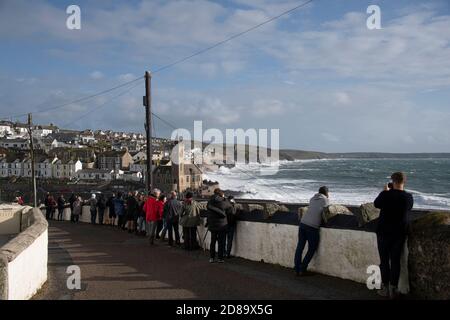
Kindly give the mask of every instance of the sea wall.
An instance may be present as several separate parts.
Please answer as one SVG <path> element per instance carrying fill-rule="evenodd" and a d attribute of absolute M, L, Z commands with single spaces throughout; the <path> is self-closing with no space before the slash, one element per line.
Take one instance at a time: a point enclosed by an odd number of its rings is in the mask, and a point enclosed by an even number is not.
<path fill-rule="evenodd" d="M 365 284 L 369 276 L 368 266 L 379 266 L 379 259 L 375 232 L 377 220 L 376 214 L 369 214 L 359 206 L 347 206 L 349 212 L 343 214 L 337 210 L 320 229 L 320 244 L 317 252 L 310 265 L 310 271 L 354 281 Z M 255 261 L 276 264 L 289 268 L 294 267 L 294 256 L 298 238 L 299 213 L 307 204 L 280 203 L 275 201 L 239 200 L 239 218 L 232 251 L 232 255 Z M 432 214 L 424 210 L 413 210 L 409 216 L 410 224 L 415 226 L 406 243 L 401 260 L 401 271 L 399 290 L 403 293 L 409 293 L 419 298 L 450 298 L 448 289 L 450 281 L 445 284 L 443 279 L 449 279 L 450 267 L 450 238 L 448 220 L 441 220 L 438 231 L 433 238 L 434 243 L 427 240 L 433 232 L 428 223 L 419 223 Z M 204 227 L 199 226 L 199 235 L 205 248 L 209 248 L 210 236 Z M 89 206 L 83 206 L 82 215 L 79 221 L 90 223 L 90 215 Z M 70 220 L 70 210 L 66 209 L 64 215 L 65 220 Z M 443 211 L 438 215 L 450 218 L 450 212 Z M 108 208 L 104 217 L 104 222 L 108 223 Z M 201 201 L 204 207 L 207 202 Z"/>
<path fill-rule="evenodd" d="M 23 207 L 22 214 L 25 219 L 20 219 L 23 230 L 8 242 L 0 248 L 0 299 L 15 300 L 23 300 L 31 298 L 42 286 L 46 282 L 47 278 L 48 246 L 48 224 L 40 210 L 36 208 L 27 207 Z"/>

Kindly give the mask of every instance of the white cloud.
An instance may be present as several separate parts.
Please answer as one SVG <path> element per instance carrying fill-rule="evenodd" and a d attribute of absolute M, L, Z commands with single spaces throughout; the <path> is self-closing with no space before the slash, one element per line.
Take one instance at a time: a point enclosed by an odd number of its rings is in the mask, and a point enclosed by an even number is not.
<path fill-rule="evenodd" d="M 89 76 L 90 76 L 91 79 L 98 80 L 104 78 L 104 74 L 102 72 L 98 71 L 95 71 L 91 72 Z"/>

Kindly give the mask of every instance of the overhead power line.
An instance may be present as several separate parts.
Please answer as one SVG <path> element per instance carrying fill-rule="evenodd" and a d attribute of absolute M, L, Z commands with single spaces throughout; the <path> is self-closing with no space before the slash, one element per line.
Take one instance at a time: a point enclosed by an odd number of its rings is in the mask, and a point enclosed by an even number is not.
<path fill-rule="evenodd" d="M 273 17 L 266 20 L 252 27 L 231 36 L 210 46 L 163 66 L 152 71 L 152 74 L 158 73 L 164 70 L 166 70 L 174 66 L 182 63 L 188 60 L 211 50 L 248 33 L 267 24 L 293 12 L 313 2 L 315 0 L 308 0 L 300 4 Z M 77 103 L 83 102 L 104 94 L 105 94 L 145 78 L 142 76 L 137 78 L 99 92 L 76 99 L 68 102 L 43 109 L 34 111 L 32 110 L 25 113 L 7 116 L 0 118 L 3 119 L 17 118 L 26 116 L 31 112 L 36 114 L 58 109 Z M 155 115 L 159 119 L 172 127 L 172 125 Z M 37 106 L 43 105 L 42 103 Z"/>
<path fill-rule="evenodd" d="M 65 103 L 42 109 L 34 111 L 31 111 L 27 113 L 12 115 L 4 117 L 1 118 L 3 119 L 16 118 L 22 117 L 30 113 L 36 114 L 54 110 L 66 107 L 67 106 L 77 103 L 83 102 L 99 96 L 113 91 L 121 88 L 142 79 L 143 77 L 144 76 L 140 77 L 113 87 L 99 92 L 76 99 Z M 42 103 L 37 106 L 44 104 Z"/>
<path fill-rule="evenodd" d="M 84 114 L 72 121 L 63 125 L 62 127 L 66 127 L 84 118 L 89 115 L 93 112 L 98 110 L 106 106 L 112 101 L 115 99 L 128 93 L 133 89 L 141 85 L 141 82 L 130 87 L 118 94 L 111 97 L 111 98 L 90 110 Z"/>
<path fill-rule="evenodd" d="M 273 17 L 266 20 L 254 26 L 243 31 L 233 35 L 217 43 L 196 52 L 185 57 L 163 66 L 153 71 L 152 74 L 160 72 L 181 63 L 194 57 L 202 54 L 213 49 L 230 41 L 248 33 L 275 20 L 276 20 L 292 12 L 301 8 L 314 1 L 315 0 L 309 0 L 302 3 Z"/>

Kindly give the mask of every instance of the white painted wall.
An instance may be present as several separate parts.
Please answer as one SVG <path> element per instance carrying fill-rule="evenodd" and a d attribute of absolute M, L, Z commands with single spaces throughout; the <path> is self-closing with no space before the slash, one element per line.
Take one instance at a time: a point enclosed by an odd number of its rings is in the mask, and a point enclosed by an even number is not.
<path fill-rule="evenodd" d="M 23 300 L 30 299 L 42 286 L 47 280 L 48 245 L 48 231 L 46 230 L 27 248 L 23 251 L 12 261 L 8 263 L 8 300 Z"/>
<path fill-rule="evenodd" d="M 377 248 L 376 234 L 371 232 L 341 229 L 321 228 L 319 248 L 309 266 L 309 270 L 323 274 L 350 280 L 361 283 L 366 283 L 368 277 L 367 266 L 380 264 Z M 278 264 L 285 267 L 293 268 L 295 252 L 298 240 L 298 226 L 280 224 L 238 221 L 233 244 L 232 255 L 255 261 L 264 261 L 265 263 Z M 405 294 L 409 292 L 409 285 L 407 265 L 408 250 L 405 242 L 405 249 L 402 258 L 402 268 L 399 285 L 399 290 Z M 83 213 L 79 220 L 90 224 L 90 215 L 89 206 L 83 206 Z M 209 250 L 210 238 L 210 233 L 208 233 L 204 244 Z M 65 220 L 70 220 L 70 209 L 65 209 Z M 200 225 L 199 234 L 203 240 L 205 229 Z M 105 220 L 108 215 L 108 209 L 105 209 Z M 307 245 L 303 253 L 306 254 Z M 180 226 L 180 235 L 182 231 Z"/>
<path fill-rule="evenodd" d="M 319 249 L 309 265 L 309 270 L 319 273 L 351 280 L 365 284 L 368 277 L 367 267 L 371 265 L 379 265 L 379 258 L 377 249 L 376 234 L 369 232 L 339 229 L 321 228 Z M 255 261 L 263 261 L 267 263 L 278 264 L 285 267 L 294 267 L 294 257 L 298 239 L 298 226 L 279 224 L 239 221 L 233 244 L 232 255 Z M 409 292 L 409 288 L 407 264 L 407 250 L 406 245 L 402 259 L 402 270 L 398 289 L 403 293 Z M 209 248 L 210 240 L 209 232 L 205 241 L 206 248 Z M 203 240 L 204 228 L 200 227 L 199 232 Z M 307 245 L 303 253 L 306 254 Z"/>

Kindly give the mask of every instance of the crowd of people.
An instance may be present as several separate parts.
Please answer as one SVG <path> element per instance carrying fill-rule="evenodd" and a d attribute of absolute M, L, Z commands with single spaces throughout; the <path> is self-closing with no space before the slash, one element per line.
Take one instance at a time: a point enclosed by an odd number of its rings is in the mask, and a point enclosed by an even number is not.
<path fill-rule="evenodd" d="M 165 242 L 166 234 L 169 246 L 181 244 L 180 240 L 179 225 L 182 229 L 183 247 L 187 250 L 195 250 L 200 248 L 199 241 L 203 242 L 196 228 L 202 223 L 202 217 L 207 217 L 205 226 L 211 234 L 210 249 L 210 262 L 223 263 L 225 258 L 230 258 L 237 219 L 237 212 L 233 196 L 226 197 L 223 191 L 217 188 L 207 203 L 206 214 L 202 215 L 201 205 L 193 198 L 192 192 L 187 192 L 183 200 L 179 201 L 177 191 L 170 192 L 169 198 L 158 189 L 153 189 L 148 196 L 135 192 L 130 192 L 125 196 L 120 192 L 106 199 L 101 193 L 98 198 L 94 193 L 86 203 L 79 197 L 72 195 L 69 200 L 72 222 L 78 222 L 82 212 L 81 208 L 83 204 L 89 204 L 92 224 L 96 224 L 98 217 L 99 224 L 103 224 L 105 210 L 109 208 L 109 224 L 116 227 L 141 236 L 147 236 L 151 245 L 158 239 Z M 407 233 L 407 215 L 413 206 L 413 196 L 404 190 L 406 175 L 401 172 L 394 172 L 391 177 L 392 182 L 386 185 L 374 202 L 374 207 L 381 209 L 376 232 L 382 282 L 379 295 L 397 298 L 400 272 L 400 260 Z M 330 205 L 328 187 L 322 186 L 310 200 L 308 209 L 299 222 L 298 242 L 294 258 L 295 269 L 297 276 L 305 275 L 309 265 L 319 246 L 320 238 L 320 227 L 324 221 L 323 216 L 325 208 Z M 62 220 L 66 201 L 62 194 L 56 201 L 49 193 L 45 200 L 47 219 L 53 219 L 54 213 L 58 208 L 58 220 Z M 306 244 L 308 244 L 307 253 L 303 255 Z"/>
<path fill-rule="evenodd" d="M 202 218 L 206 218 L 205 228 L 211 233 L 210 256 L 210 262 L 224 262 L 224 258 L 231 258 L 231 251 L 236 225 L 236 218 L 237 212 L 233 196 L 226 197 L 223 191 L 218 188 L 214 190 L 214 194 L 208 202 L 206 214 L 201 214 L 201 204 L 195 200 L 192 192 L 186 192 L 183 200 L 179 200 L 177 191 L 171 191 L 168 197 L 156 188 L 147 196 L 136 191 L 125 194 L 119 192 L 107 198 L 102 194 L 92 194 L 89 200 L 83 201 L 81 197 L 72 194 L 68 201 L 61 194 L 56 201 L 51 194 L 47 193 L 44 203 L 46 210 L 46 216 L 47 220 L 53 220 L 57 209 L 57 220 L 64 220 L 64 209 L 68 206 L 70 210 L 70 220 L 75 223 L 79 221 L 83 205 L 89 205 L 90 219 L 91 223 L 103 225 L 105 220 L 110 225 L 137 235 L 148 237 L 150 245 L 154 245 L 155 240 L 167 241 L 169 246 L 182 246 L 187 250 L 197 250 L 203 246 L 201 237 L 197 229 L 202 223 Z M 105 212 L 108 207 L 108 219 L 105 219 Z M 182 235 L 180 236 L 180 225 L 182 229 Z M 218 248 L 216 257 L 216 243 Z"/>

